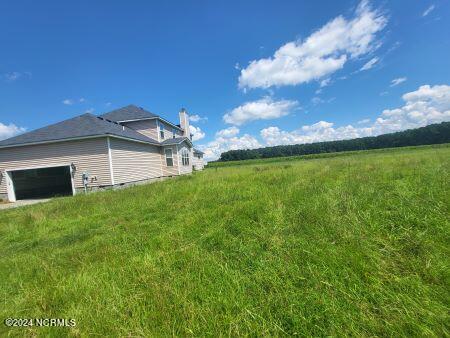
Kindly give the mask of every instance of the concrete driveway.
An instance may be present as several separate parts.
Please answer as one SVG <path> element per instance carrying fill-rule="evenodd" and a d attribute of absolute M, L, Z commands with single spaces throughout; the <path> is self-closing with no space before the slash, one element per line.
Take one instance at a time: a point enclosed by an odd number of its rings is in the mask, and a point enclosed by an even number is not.
<path fill-rule="evenodd" d="M 31 199 L 27 200 L 20 200 L 15 202 L 9 203 L 0 203 L 0 210 L 8 209 L 11 208 L 15 208 L 23 206 L 29 205 L 46 202 L 50 200 L 51 199 Z"/>

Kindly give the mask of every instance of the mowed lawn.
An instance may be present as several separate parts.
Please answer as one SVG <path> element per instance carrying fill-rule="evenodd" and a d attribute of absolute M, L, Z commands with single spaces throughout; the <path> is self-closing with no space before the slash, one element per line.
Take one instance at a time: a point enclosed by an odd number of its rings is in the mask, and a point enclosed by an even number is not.
<path fill-rule="evenodd" d="M 234 336 L 238 335 L 363 336 L 449 336 L 449 266 L 450 146 L 357 153 L 331 158 L 273 162 L 208 169 L 193 175 L 144 186 L 53 200 L 49 203 L 0 212 L 0 281 L 1 295 L 0 318 L 75 318 L 77 325 L 72 328 L 9 328 L 0 324 L 0 335 L 77 336 Z"/>

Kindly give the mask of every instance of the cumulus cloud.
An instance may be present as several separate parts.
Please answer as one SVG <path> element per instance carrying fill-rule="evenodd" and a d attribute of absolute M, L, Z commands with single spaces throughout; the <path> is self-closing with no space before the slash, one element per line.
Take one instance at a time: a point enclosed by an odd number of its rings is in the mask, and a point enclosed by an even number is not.
<path fill-rule="evenodd" d="M 3 140 L 14 136 L 24 132 L 26 131 L 26 128 L 15 126 L 17 125 L 12 124 L 6 125 L 0 122 L 0 140 Z"/>
<path fill-rule="evenodd" d="M 220 137 L 225 138 L 236 136 L 240 131 L 238 127 L 233 126 L 225 129 L 223 129 L 221 130 L 216 133 L 216 137 Z"/>
<path fill-rule="evenodd" d="M 281 130 L 277 127 L 271 127 L 261 130 L 260 134 L 266 145 L 294 144 L 299 143 L 308 143 L 355 138 L 368 136 L 372 136 L 425 126 L 429 124 L 450 121 L 450 86 L 444 85 L 435 85 L 437 86 L 424 85 L 415 91 L 404 94 L 402 98 L 405 102 L 403 106 L 399 108 L 384 110 L 380 116 L 370 125 L 366 127 L 356 127 L 349 125 L 335 128 L 333 123 L 321 121 L 312 125 L 306 125 L 297 130 L 291 131 L 285 131 Z M 366 119 L 358 122 L 358 124 L 362 124 L 370 122 Z"/>
<path fill-rule="evenodd" d="M 199 145 L 198 148 L 204 152 L 204 157 L 207 161 L 214 160 L 218 159 L 222 153 L 229 150 L 246 149 L 252 149 L 257 148 L 262 146 L 258 140 L 254 137 L 248 134 L 244 134 L 244 135 L 240 137 L 236 136 L 228 137 L 218 136 L 212 141 L 204 145 Z"/>
<path fill-rule="evenodd" d="M 385 110 L 371 123 L 371 119 L 366 119 L 356 122 L 356 126 L 350 125 L 336 127 L 333 122 L 322 121 L 309 125 L 305 125 L 293 131 L 285 131 L 273 126 L 260 130 L 260 136 L 263 142 L 248 134 L 238 137 L 239 129 L 234 126 L 217 132 L 215 140 L 199 147 L 205 154 L 205 159 L 212 160 L 219 158 L 221 153 L 229 150 L 258 148 L 264 146 L 270 146 L 286 144 L 297 144 L 336 140 L 348 139 L 368 136 L 372 136 L 425 126 L 434 123 L 450 121 L 450 85 L 423 85 L 416 90 L 403 94 L 404 105 L 398 108 Z"/>
<path fill-rule="evenodd" d="M 190 133 L 192 136 L 192 141 L 197 141 L 205 137 L 205 133 L 201 130 L 201 128 L 191 125 L 189 126 L 190 132 Z"/>
<path fill-rule="evenodd" d="M 193 122 L 200 122 L 205 121 L 209 118 L 205 117 L 201 117 L 200 115 L 190 115 L 189 118 L 190 121 Z"/>
<path fill-rule="evenodd" d="M 398 85 L 406 81 L 408 79 L 405 77 L 401 77 L 399 78 L 393 79 L 391 82 L 390 87 L 393 87 Z"/>
<path fill-rule="evenodd" d="M 95 109 L 91 107 L 91 108 L 85 110 L 85 114 L 86 113 L 92 114 L 95 110 Z"/>
<path fill-rule="evenodd" d="M 360 70 L 361 71 L 369 70 L 369 69 L 373 68 L 373 67 L 379 60 L 379 58 L 378 57 L 374 57 L 365 64 L 363 66 Z"/>
<path fill-rule="evenodd" d="M 287 43 L 278 49 L 272 57 L 251 61 L 249 65 L 241 70 L 239 81 L 239 88 L 267 88 L 275 86 L 295 85 L 319 79 L 341 69 L 348 60 L 357 58 L 374 50 L 380 45 L 376 35 L 384 28 L 387 22 L 387 18 L 377 11 L 371 9 L 367 1 L 362 1 L 357 8 L 353 18 L 349 19 L 339 16 L 329 22 L 321 28 L 302 41 L 293 41 Z"/>
<path fill-rule="evenodd" d="M 427 16 L 429 14 L 435 9 L 435 5 L 433 4 L 427 8 L 422 14 L 423 17 Z"/>
<path fill-rule="evenodd" d="M 240 106 L 235 108 L 230 112 L 223 116 L 223 120 L 228 124 L 241 125 L 254 120 L 262 120 L 275 119 L 290 114 L 293 109 L 298 105 L 298 101 L 283 100 L 275 101 L 270 97 L 265 97 L 259 100 L 248 102 Z"/>

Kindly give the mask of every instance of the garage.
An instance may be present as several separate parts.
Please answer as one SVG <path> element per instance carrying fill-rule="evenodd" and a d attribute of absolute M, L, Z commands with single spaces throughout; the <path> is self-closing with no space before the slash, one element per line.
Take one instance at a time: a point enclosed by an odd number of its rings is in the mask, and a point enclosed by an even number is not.
<path fill-rule="evenodd" d="M 8 171 L 8 173 L 15 195 L 16 200 L 47 198 L 61 196 L 67 196 L 73 194 L 72 180 L 70 166 L 59 166 L 55 167 L 37 168 L 29 169 Z"/>

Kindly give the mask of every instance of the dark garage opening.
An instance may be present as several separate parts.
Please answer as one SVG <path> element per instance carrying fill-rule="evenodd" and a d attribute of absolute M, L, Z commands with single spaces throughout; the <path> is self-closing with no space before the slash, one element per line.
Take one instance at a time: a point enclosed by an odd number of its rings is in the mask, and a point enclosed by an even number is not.
<path fill-rule="evenodd" d="M 70 168 L 69 166 L 62 166 L 60 167 L 54 167 L 34 169 L 20 170 L 10 172 L 14 187 L 15 194 L 17 200 L 43 198 L 72 195 L 72 188 Z"/>

